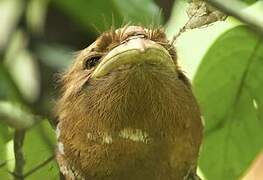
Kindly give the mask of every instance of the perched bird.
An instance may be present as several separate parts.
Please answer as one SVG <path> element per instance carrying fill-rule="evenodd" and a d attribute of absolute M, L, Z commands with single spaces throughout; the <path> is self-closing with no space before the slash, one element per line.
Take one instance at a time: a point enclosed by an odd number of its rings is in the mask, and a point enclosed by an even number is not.
<path fill-rule="evenodd" d="M 139 26 L 125 26 L 125 27 L 103 33 L 97 40 L 88 47 L 80 52 L 72 66 L 61 76 L 61 96 L 57 103 L 56 110 L 58 119 L 57 132 L 57 150 L 56 157 L 60 170 L 67 180 L 79 179 L 92 180 L 178 180 L 197 179 L 196 170 L 198 157 L 202 136 L 202 126 L 199 108 L 191 89 L 190 83 L 178 66 L 175 48 L 167 39 L 164 32 L 161 28 L 149 29 Z"/>

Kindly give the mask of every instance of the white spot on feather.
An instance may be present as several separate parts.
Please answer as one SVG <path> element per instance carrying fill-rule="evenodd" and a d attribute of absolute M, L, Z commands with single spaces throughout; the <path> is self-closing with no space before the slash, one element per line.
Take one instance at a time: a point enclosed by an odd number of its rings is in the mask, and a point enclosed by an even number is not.
<path fill-rule="evenodd" d="M 149 137 L 148 133 L 147 133 L 144 131 L 139 129 L 125 128 L 120 131 L 116 133 L 110 134 L 107 132 L 108 133 L 104 133 L 99 137 L 101 138 L 97 138 L 91 133 L 87 133 L 87 139 L 93 141 L 97 141 L 97 143 L 100 139 L 102 144 L 112 144 L 114 139 L 119 138 L 125 139 L 137 142 L 142 142 L 147 144 L 151 142 L 152 140 L 153 139 Z"/>
<path fill-rule="evenodd" d="M 62 174 L 66 175 L 68 171 L 66 167 L 64 166 L 60 166 L 60 170 Z"/>
<path fill-rule="evenodd" d="M 60 170 L 62 174 L 67 176 L 72 179 L 85 180 L 85 178 L 80 175 L 73 166 L 70 168 L 69 168 L 65 166 L 61 166 L 60 169 Z"/>
<path fill-rule="evenodd" d="M 96 137 L 93 135 L 91 134 L 93 133 L 87 133 L 87 137 L 88 141 L 96 141 Z"/>
<path fill-rule="evenodd" d="M 64 151 L 64 146 L 62 142 L 58 142 L 57 147 L 58 145 L 58 150 L 60 154 L 65 154 Z"/>
<path fill-rule="evenodd" d="M 68 172 L 67 176 L 68 176 L 74 179 L 75 177 L 75 175 L 72 170 L 69 169 Z"/>
<path fill-rule="evenodd" d="M 107 134 L 105 134 L 104 133 L 102 142 L 105 144 L 112 144 L 113 140 L 111 135 Z"/>
<path fill-rule="evenodd" d="M 56 128 L 56 138 L 58 139 L 60 136 L 61 132 L 59 127 L 59 123 Z"/>
<path fill-rule="evenodd" d="M 93 137 L 91 133 L 87 133 L 87 138 L 89 139 L 93 139 Z"/>
<path fill-rule="evenodd" d="M 148 144 L 151 140 L 152 139 L 148 137 L 150 136 L 145 132 L 139 129 L 136 129 L 126 128 L 122 130 L 119 133 L 119 137 L 126 139 L 127 139 L 138 142 L 142 142 Z"/>

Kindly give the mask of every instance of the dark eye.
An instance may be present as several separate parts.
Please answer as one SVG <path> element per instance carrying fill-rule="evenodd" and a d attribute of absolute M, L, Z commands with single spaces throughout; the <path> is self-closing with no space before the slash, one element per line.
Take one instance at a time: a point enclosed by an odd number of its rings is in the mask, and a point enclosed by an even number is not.
<path fill-rule="evenodd" d="M 90 69 L 95 66 L 96 66 L 99 61 L 101 57 L 99 56 L 94 56 L 96 57 L 92 57 L 86 61 L 85 67 L 86 69 Z"/>

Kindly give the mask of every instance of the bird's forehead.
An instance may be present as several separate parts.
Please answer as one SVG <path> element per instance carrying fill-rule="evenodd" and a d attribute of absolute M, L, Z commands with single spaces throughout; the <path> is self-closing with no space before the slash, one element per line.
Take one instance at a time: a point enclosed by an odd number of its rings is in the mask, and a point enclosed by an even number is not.
<path fill-rule="evenodd" d="M 112 31 L 107 31 L 103 33 L 89 46 L 83 50 L 81 54 L 85 56 L 91 52 L 107 52 L 111 50 L 115 47 L 121 44 L 131 37 L 135 36 L 142 37 L 146 39 L 151 39 L 149 40 L 167 43 L 167 40 L 164 31 L 160 28 L 153 29 L 140 26 L 124 26 L 124 27 L 116 29 Z"/>
<path fill-rule="evenodd" d="M 87 53 L 91 51 L 101 44 L 107 44 L 107 45 L 113 42 L 111 41 L 114 41 L 114 38 L 118 37 L 119 41 L 120 39 L 124 39 L 130 36 L 132 36 L 140 34 L 147 34 L 148 31 L 149 33 L 149 29 L 139 26 L 124 26 L 126 27 L 119 28 L 112 32 L 116 33 L 113 36 L 113 33 L 103 33 L 100 37 L 88 47 L 85 49 Z M 102 39 L 104 42 L 102 43 Z M 115 35 L 117 36 L 114 36 Z M 107 42 L 108 40 L 108 43 Z"/>
<path fill-rule="evenodd" d="M 132 35 L 136 33 L 137 34 L 144 34 L 149 30 L 140 26 L 126 26 L 128 27 L 121 28 L 116 30 L 116 32 L 120 31 L 124 31 L 123 33 L 125 34 Z"/>

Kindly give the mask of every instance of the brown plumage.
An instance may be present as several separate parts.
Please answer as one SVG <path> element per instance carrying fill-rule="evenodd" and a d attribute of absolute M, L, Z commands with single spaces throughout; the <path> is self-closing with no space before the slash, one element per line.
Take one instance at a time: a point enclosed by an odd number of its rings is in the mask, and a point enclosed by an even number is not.
<path fill-rule="evenodd" d="M 62 77 L 62 94 L 57 104 L 56 112 L 58 117 L 57 136 L 58 141 L 57 160 L 61 171 L 67 179 L 108 180 L 174 180 L 193 179 L 197 178 L 196 173 L 197 160 L 202 137 L 202 127 L 199 109 L 190 87 L 190 83 L 178 67 L 175 49 L 169 43 L 161 29 L 148 29 L 137 26 L 127 26 L 123 28 L 103 33 L 92 45 L 81 51 L 74 63 Z"/>

